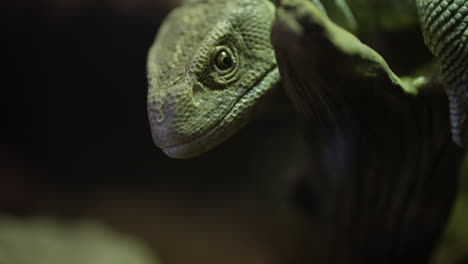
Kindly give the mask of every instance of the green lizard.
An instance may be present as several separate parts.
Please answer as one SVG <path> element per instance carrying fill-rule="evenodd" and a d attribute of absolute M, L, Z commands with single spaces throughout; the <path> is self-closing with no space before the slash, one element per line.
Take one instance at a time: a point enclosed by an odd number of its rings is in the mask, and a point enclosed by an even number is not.
<path fill-rule="evenodd" d="M 148 104 L 149 119 L 155 143 L 168 155 L 175 158 L 188 158 L 197 156 L 215 147 L 231 136 L 252 119 L 280 84 L 281 80 L 270 39 L 271 29 L 278 11 L 308 0 L 289 1 L 245 0 L 192 0 L 177 8 L 168 16 L 161 27 L 148 56 L 148 77 L 149 81 Z M 379 30 L 397 30 L 402 27 L 417 25 L 416 6 L 420 15 L 426 43 L 436 55 L 440 57 L 448 95 L 451 101 L 452 131 L 454 141 L 460 144 L 464 114 L 468 54 L 467 49 L 467 0 L 399 0 L 395 1 L 361 0 L 346 1 L 342 0 L 312 0 L 325 16 L 321 18 L 323 27 L 335 27 L 331 20 L 354 34 Z M 368 59 L 387 76 L 388 80 L 407 93 L 416 94 L 421 80 L 401 79 L 391 71 L 385 61 L 378 53 L 359 42 L 356 38 L 349 38 L 335 30 L 338 34 L 328 36 L 345 45 L 338 48 L 352 52 L 354 48 L 363 48 L 362 55 Z M 363 10 L 358 17 L 353 10 Z"/>

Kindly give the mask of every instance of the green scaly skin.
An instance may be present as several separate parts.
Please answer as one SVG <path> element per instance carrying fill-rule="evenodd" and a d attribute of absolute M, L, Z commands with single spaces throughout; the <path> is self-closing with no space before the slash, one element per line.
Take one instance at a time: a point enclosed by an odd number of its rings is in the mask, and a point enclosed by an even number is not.
<path fill-rule="evenodd" d="M 417 3 L 422 25 L 425 42 L 432 52 L 440 60 L 443 80 L 447 94 L 449 99 L 452 137 L 457 144 L 462 145 L 466 142 L 465 114 L 468 109 L 468 0 L 419 0 Z"/>
<path fill-rule="evenodd" d="M 148 102 L 149 118 L 155 143 L 168 155 L 175 158 L 189 158 L 205 152 L 222 142 L 247 123 L 258 108 L 262 99 L 268 95 L 279 81 L 274 52 L 270 42 L 270 33 L 275 14 L 275 6 L 267 1 L 235 0 L 190 1 L 173 11 L 165 20 L 149 53 L 148 66 L 149 87 Z M 218 54 L 223 50 L 231 54 L 232 66 L 227 69 L 221 69 L 214 64 Z"/>
<path fill-rule="evenodd" d="M 265 0 L 191 0 L 173 11 L 163 23 L 148 56 L 148 77 L 149 81 L 148 104 L 149 117 L 154 141 L 168 156 L 176 158 L 188 158 L 197 156 L 215 147 L 231 136 L 252 119 L 269 96 L 281 82 L 273 48 L 270 42 L 271 29 L 278 10 L 303 3 L 310 0 L 287 0 L 270 2 Z M 376 52 L 362 43 L 350 33 L 358 34 L 367 34 L 381 30 L 394 30 L 417 25 L 416 5 L 419 10 L 426 40 L 438 34 L 439 27 L 426 29 L 425 6 L 443 6 L 447 2 L 453 2 L 462 6 L 460 14 L 464 14 L 468 0 L 414 0 L 347 0 L 312 0 L 322 12 L 317 18 L 317 24 L 323 27 L 336 47 L 344 53 L 353 56 L 357 54 L 366 60 L 363 65 L 356 65 L 356 69 L 363 70 L 359 73 L 362 78 L 375 78 L 370 72 L 377 72 L 399 89 L 405 92 L 416 95 L 418 87 L 422 84 L 421 79 L 401 79 L 391 71 L 383 58 Z M 454 45 L 465 47 L 463 54 L 466 58 L 466 38 L 454 38 L 443 44 L 450 47 Z M 462 68 L 448 67 L 442 58 L 442 64 L 446 76 L 460 69 L 466 73 L 466 64 L 456 63 Z M 219 60 L 223 51 L 230 57 L 229 67 L 225 68 Z M 442 26 L 444 33 L 464 29 Z M 466 19 L 466 16 L 455 15 L 452 19 Z M 359 16 L 353 14 L 352 10 L 360 10 Z M 461 93 L 456 93 L 455 97 L 459 99 Z M 435 18 L 442 23 L 447 20 Z M 428 45 L 433 46 L 429 40 Z M 457 90 L 463 90 L 465 86 Z"/>

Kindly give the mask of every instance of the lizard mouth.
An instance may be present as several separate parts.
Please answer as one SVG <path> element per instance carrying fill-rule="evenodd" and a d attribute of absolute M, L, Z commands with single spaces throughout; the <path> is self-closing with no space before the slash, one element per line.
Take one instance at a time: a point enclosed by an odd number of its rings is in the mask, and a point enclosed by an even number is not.
<path fill-rule="evenodd" d="M 275 64 L 267 71 L 253 84 L 253 88 L 245 91 L 237 100 L 231 108 L 217 121 L 206 130 L 206 132 L 188 142 L 164 147 L 161 148 L 166 155 L 173 158 L 183 159 L 190 158 L 200 155 L 208 151 L 217 146 L 231 136 L 247 123 L 250 119 L 249 112 L 253 112 L 253 108 L 257 105 L 257 102 L 246 105 L 244 99 L 250 97 L 254 97 L 258 100 L 270 91 L 275 82 L 269 85 L 262 85 L 266 79 L 275 79 L 275 75 L 279 81 L 279 75 L 277 65 Z M 240 119 L 240 116 L 243 116 L 247 118 Z M 234 115 L 235 110 L 240 110 Z"/>

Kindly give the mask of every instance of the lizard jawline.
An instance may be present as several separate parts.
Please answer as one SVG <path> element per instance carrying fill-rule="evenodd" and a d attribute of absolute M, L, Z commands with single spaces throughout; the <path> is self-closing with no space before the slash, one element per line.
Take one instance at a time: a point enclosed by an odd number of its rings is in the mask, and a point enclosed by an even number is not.
<path fill-rule="evenodd" d="M 183 159 L 195 157 L 200 155 L 214 148 L 230 137 L 241 128 L 249 121 L 248 118 L 244 119 L 238 119 L 242 114 L 252 110 L 251 108 L 256 106 L 249 106 L 241 111 L 230 120 L 228 118 L 235 108 L 238 107 L 242 99 L 258 91 L 263 98 L 270 90 L 271 86 L 266 89 L 258 88 L 263 81 L 269 77 L 276 74 L 279 76 L 277 65 L 274 65 L 260 77 L 258 81 L 253 84 L 253 88 L 248 90 L 240 96 L 236 102 L 227 113 L 202 134 L 196 138 L 188 142 L 180 144 L 162 148 L 163 152 L 170 157 L 174 158 Z M 224 122 L 226 126 L 221 126 Z"/>

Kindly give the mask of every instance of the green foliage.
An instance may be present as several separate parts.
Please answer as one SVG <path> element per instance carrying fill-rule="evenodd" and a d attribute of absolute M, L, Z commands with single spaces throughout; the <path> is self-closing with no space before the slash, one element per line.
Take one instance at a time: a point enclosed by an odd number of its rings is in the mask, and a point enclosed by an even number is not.
<path fill-rule="evenodd" d="M 459 190 L 456 202 L 453 209 L 449 224 L 448 224 L 444 238 L 437 253 L 434 258 L 434 264 L 456 263 L 460 259 L 468 256 L 468 158 L 465 158 L 464 166 L 461 170 Z"/>
<path fill-rule="evenodd" d="M 120 264 L 157 264 L 149 249 L 139 242 L 128 238 L 111 230 L 107 227 L 92 221 L 85 221 L 77 223 L 63 223 L 48 218 L 22 219 L 0 216 L 0 264 L 7 264 Z"/>

